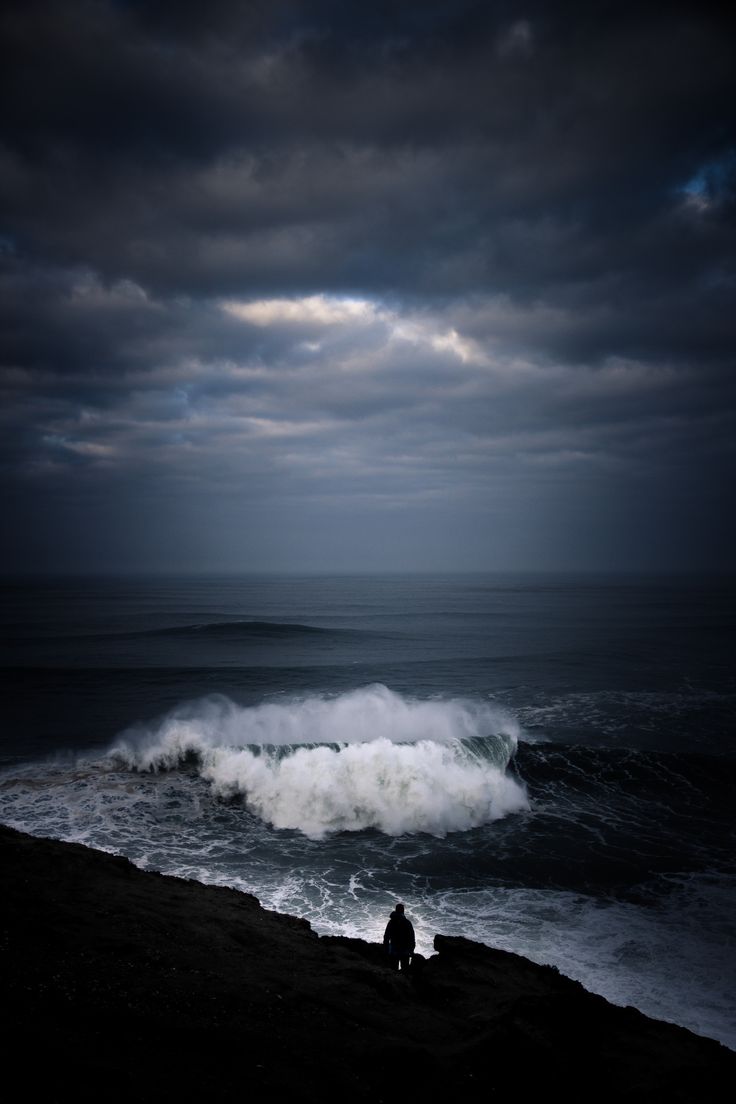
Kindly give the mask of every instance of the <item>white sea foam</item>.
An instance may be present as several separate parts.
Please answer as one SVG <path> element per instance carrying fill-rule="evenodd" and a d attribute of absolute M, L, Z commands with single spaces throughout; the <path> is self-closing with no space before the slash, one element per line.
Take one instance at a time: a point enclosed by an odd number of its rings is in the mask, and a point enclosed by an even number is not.
<path fill-rule="evenodd" d="M 316 696 L 243 708 L 224 698 L 209 698 L 179 709 L 151 728 L 128 731 L 111 750 L 111 760 L 135 770 L 171 770 L 188 757 L 196 759 L 199 771 L 219 797 L 241 796 L 250 810 L 276 828 L 297 829 L 314 839 L 336 832 L 374 828 L 391 835 L 424 832 L 439 836 L 469 829 L 528 807 L 525 789 L 505 772 L 519 736 L 514 718 L 487 703 L 454 699 L 421 701 L 400 696 L 379 684 L 331 698 Z M 482 751 L 467 741 L 483 741 Z"/>
<path fill-rule="evenodd" d="M 527 807 L 526 795 L 521 786 L 492 763 L 467 755 L 461 745 L 440 745 L 427 741 L 403 745 L 380 739 L 370 743 L 348 746 L 338 750 L 326 747 L 300 748 L 286 758 L 257 755 L 246 749 L 235 752 L 214 751 L 203 766 L 203 775 L 220 795 L 242 794 L 250 810 L 277 828 L 296 828 L 315 839 L 331 832 L 377 828 L 389 835 L 423 832 L 441 836 L 449 832 L 466 830 Z"/>

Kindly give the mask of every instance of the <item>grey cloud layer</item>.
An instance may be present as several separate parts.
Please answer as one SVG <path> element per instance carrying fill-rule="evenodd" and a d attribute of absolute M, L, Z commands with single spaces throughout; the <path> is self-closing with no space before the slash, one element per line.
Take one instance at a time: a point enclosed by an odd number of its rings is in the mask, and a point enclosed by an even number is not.
<path fill-rule="evenodd" d="M 731 532 L 721 506 L 732 475 L 736 164 L 733 27 L 708 4 L 624 5 L 430 3 L 393 5 L 188 3 L 34 2 L 3 9 L 4 115 L 0 145 L 0 305 L 5 484 L 11 511 L 23 520 L 8 563 L 27 555 L 41 562 L 48 533 L 38 520 L 100 515 L 119 541 L 120 518 L 165 505 L 172 533 L 191 532 L 196 502 L 232 536 L 222 562 L 233 567 L 247 536 L 249 510 L 268 514 L 272 537 L 252 550 L 258 567 L 294 524 L 319 563 L 319 540 L 304 537 L 311 516 L 328 535 L 366 510 L 408 558 L 413 543 L 384 514 L 412 510 L 418 533 L 435 532 L 439 565 L 480 566 L 501 566 L 545 526 L 569 530 L 550 538 L 557 567 L 573 547 L 589 547 L 589 563 L 657 563 L 662 545 L 687 528 L 674 564 L 728 561 Z M 159 532 L 147 553 L 142 517 L 120 563 L 165 562 L 169 545 Z M 462 507 L 467 556 L 455 562 L 437 533 Z M 205 539 L 186 565 L 216 563 Z M 81 541 L 68 538 L 68 562 L 83 562 Z M 517 536 L 494 544 L 495 517 Z M 104 540 L 90 557 L 110 555 Z"/>

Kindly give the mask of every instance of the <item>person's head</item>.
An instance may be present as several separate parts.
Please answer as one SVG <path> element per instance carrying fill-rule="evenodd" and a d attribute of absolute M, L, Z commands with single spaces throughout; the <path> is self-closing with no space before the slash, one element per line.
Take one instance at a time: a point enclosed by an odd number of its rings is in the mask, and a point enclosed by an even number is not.
<path fill-rule="evenodd" d="M 404 913 L 405 907 L 403 903 L 398 903 L 395 910 L 397 913 L 402 914 Z"/>

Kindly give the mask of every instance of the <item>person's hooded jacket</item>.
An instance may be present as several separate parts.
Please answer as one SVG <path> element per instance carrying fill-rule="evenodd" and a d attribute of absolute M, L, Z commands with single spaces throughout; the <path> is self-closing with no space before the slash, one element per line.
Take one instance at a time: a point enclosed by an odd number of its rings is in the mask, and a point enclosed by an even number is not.
<path fill-rule="evenodd" d="M 415 936 L 413 926 L 403 912 L 395 910 L 391 913 L 384 935 L 384 944 L 390 953 L 402 956 L 413 954 L 415 946 Z"/>

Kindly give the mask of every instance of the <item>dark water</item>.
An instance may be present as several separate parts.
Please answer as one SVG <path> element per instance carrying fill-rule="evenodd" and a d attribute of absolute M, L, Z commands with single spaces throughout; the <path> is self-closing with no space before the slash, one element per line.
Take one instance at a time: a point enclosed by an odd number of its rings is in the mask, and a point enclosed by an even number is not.
<path fill-rule="evenodd" d="M 267 905 L 307 916 L 317 929 L 378 937 L 395 897 L 405 898 L 426 952 L 435 931 L 464 934 L 554 964 L 605 996 L 736 1045 L 734 952 L 736 739 L 732 653 L 736 608 L 734 580 L 506 576 L 457 577 L 119 579 L 5 584 L 3 591 L 4 730 L 0 747 L 0 818 L 7 824 L 128 854 L 141 865 L 247 888 Z"/>

